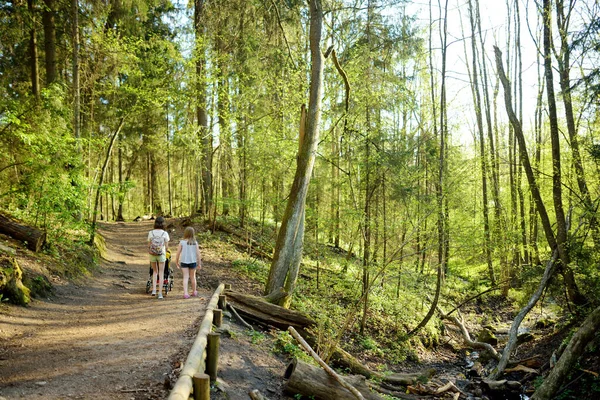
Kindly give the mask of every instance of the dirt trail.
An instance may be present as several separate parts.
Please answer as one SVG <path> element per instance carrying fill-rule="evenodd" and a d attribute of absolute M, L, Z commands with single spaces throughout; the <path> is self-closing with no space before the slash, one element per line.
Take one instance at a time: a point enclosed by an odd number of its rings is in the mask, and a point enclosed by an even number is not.
<path fill-rule="evenodd" d="M 174 289 L 163 301 L 144 293 L 148 274 L 148 264 L 145 246 L 147 232 L 153 225 L 148 222 L 126 224 L 102 224 L 101 233 L 105 237 L 108 251 L 100 272 L 75 284 L 61 284 L 56 287 L 56 296 L 47 300 L 35 300 L 28 308 L 0 306 L 0 398 L 10 399 L 23 397 L 50 399 L 73 398 L 115 399 L 164 398 L 168 392 L 164 389 L 164 382 L 171 370 L 171 361 L 178 351 L 189 349 L 196 333 L 192 328 L 202 316 L 211 291 L 199 288 L 200 298 L 182 299 L 181 273 L 176 269 Z M 172 245 L 178 241 L 172 239 Z"/>

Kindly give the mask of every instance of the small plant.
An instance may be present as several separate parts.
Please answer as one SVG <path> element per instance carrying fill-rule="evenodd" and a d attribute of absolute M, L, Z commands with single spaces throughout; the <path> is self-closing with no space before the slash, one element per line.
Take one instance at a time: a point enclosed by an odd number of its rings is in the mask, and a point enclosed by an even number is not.
<path fill-rule="evenodd" d="M 299 400 L 303 399 L 305 397 L 301 394 L 297 393 L 294 395 L 294 399 Z M 307 398 L 311 400 L 313 400 L 316 398 L 312 395 L 307 397 Z"/>
<path fill-rule="evenodd" d="M 251 343 L 255 344 L 259 344 L 266 340 L 266 335 L 262 332 L 253 330 L 249 330 L 248 333 L 251 339 Z"/>
<path fill-rule="evenodd" d="M 282 331 L 277 334 L 275 345 L 275 350 L 280 353 L 287 354 L 291 356 L 296 357 L 303 352 L 296 344 L 295 341 L 291 335 L 286 331 Z"/>
<path fill-rule="evenodd" d="M 232 267 L 262 282 L 266 282 L 266 278 L 268 271 L 267 266 L 262 262 L 258 260 L 254 259 L 245 258 L 243 259 L 239 259 L 232 261 Z"/>
<path fill-rule="evenodd" d="M 286 331 L 282 331 L 277 334 L 275 344 L 274 350 L 276 353 L 287 354 L 292 357 L 294 357 L 306 362 L 313 363 L 313 359 L 302 350 L 297 344 L 294 338 Z"/>
<path fill-rule="evenodd" d="M 377 343 L 372 338 L 368 337 L 363 337 L 360 341 L 361 344 L 365 350 L 376 350 L 378 347 Z"/>

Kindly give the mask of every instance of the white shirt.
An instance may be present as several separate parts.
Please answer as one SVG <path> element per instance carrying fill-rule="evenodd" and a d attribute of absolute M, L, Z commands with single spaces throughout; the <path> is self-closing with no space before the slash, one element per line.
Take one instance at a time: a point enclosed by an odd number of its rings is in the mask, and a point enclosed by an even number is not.
<path fill-rule="evenodd" d="M 196 250 L 198 246 L 197 242 L 192 245 L 188 245 L 187 240 L 181 240 L 180 243 L 181 248 L 182 248 L 180 256 L 180 262 L 185 264 L 198 263 Z"/>
<path fill-rule="evenodd" d="M 148 237 L 148 242 L 150 242 L 151 241 L 153 237 L 162 237 L 164 241 L 165 244 L 170 241 L 169 233 L 164 230 L 160 229 L 154 229 L 149 232 Z"/>

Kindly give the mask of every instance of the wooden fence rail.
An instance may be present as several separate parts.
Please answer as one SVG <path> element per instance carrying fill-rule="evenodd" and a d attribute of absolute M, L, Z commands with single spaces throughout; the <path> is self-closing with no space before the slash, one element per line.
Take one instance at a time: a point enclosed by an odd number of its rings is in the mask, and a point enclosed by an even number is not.
<path fill-rule="evenodd" d="M 213 322 L 213 310 L 215 310 L 219 301 L 219 297 L 224 289 L 224 284 L 220 284 L 212 296 L 206 308 L 206 312 L 202 321 L 196 338 L 189 353 L 183 368 L 168 398 L 170 400 L 188 400 L 193 388 L 193 377 L 197 374 L 203 374 L 205 370 L 205 351 L 207 344 L 207 337 L 211 330 Z"/>

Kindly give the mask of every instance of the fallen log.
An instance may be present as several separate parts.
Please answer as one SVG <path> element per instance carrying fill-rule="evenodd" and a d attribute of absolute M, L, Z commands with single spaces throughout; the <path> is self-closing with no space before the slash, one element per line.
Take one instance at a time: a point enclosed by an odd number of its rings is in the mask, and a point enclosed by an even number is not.
<path fill-rule="evenodd" d="M 375 373 L 368 368 L 353 356 L 349 353 L 337 346 L 330 359 L 335 366 L 340 368 L 352 372 L 350 373 L 361 375 L 368 379 L 374 378 Z"/>
<path fill-rule="evenodd" d="M 424 371 L 412 373 L 404 373 L 382 374 L 371 370 L 349 353 L 337 346 L 330 359 L 332 364 L 335 366 L 355 374 L 361 375 L 368 379 L 377 379 L 378 381 L 385 382 L 395 385 L 400 385 L 405 386 L 429 380 L 432 377 L 438 372 L 434 369 L 429 369 Z M 310 343 L 310 338 L 308 340 Z"/>
<path fill-rule="evenodd" d="M 516 381 L 509 381 L 505 379 L 503 380 L 483 379 L 482 382 L 486 388 L 490 391 L 499 391 L 516 390 L 520 390 L 522 386 L 520 382 Z"/>
<path fill-rule="evenodd" d="M 513 368 L 509 368 L 505 369 L 505 372 L 509 373 L 510 372 L 522 372 L 526 373 L 539 375 L 539 372 L 535 369 L 527 367 L 523 365 L 517 365 L 517 366 Z"/>
<path fill-rule="evenodd" d="M 235 304 L 234 308 L 242 318 L 264 325 L 272 326 L 282 330 L 287 330 L 290 325 L 304 334 L 308 328 L 315 326 L 316 322 L 305 314 L 269 303 L 262 297 L 247 295 L 232 291 L 226 289 L 225 293 L 229 302 Z M 397 373 L 390 375 L 386 375 L 375 373 L 350 354 L 337 346 L 330 360 L 337 366 L 347 369 L 354 374 L 361 375 L 368 379 L 375 377 L 383 381 L 395 384 L 408 385 L 431 378 L 437 372 L 433 369 L 415 373 Z M 314 346 L 314 338 L 306 337 L 308 343 Z"/>
<path fill-rule="evenodd" d="M 291 334 L 312 357 L 328 374 L 342 386 L 348 390 L 359 400 L 364 400 L 364 398 L 360 392 L 355 388 L 351 385 L 342 380 L 340 376 L 324 362 L 293 327 L 289 327 L 288 330 Z"/>
<path fill-rule="evenodd" d="M 292 394 L 301 394 L 308 397 L 313 396 L 316 398 L 324 400 L 356 400 L 355 395 L 345 388 L 333 378 L 323 370 L 303 362 L 295 358 L 286 369 L 284 377 L 287 380 L 283 389 Z M 375 393 L 371 392 L 364 377 L 359 375 L 352 375 L 350 376 L 341 376 L 341 378 L 350 385 L 358 390 L 365 399 L 372 400 L 382 400 L 382 397 Z"/>
<path fill-rule="evenodd" d="M 376 374 L 376 377 L 384 382 L 390 383 L 396 385 L 401 385 L 406 386 L 415 384 L 421 382 L 427 381 L 436 374 L 437 371 L 434 369 L 429 369 L 423 372 L 411 373 L 394 373 L 390 375 Z"/>
<path fill-rule="evenodd" d="M 292 326 L 303 331 L 308 328 L 316 325 L 315 321 L 305 314 L 298 311 L 287 309 L 271 303 L 269 303 L 262 298 L 257 296 L 247 295 L 231 291 L 225 292 L 229 302 L 234 303 L 235 308 L 240 315 L 246 319 L 255 321 L 264 325 L 272 326 L 283 330 L 287 330 L 288 326 Z"/>
<path fill-rule="evenodd" d="M 441 312 L 441 311 L 438 307 L 438 311 L 442 314 L 442 318 L 451 322 L 460 329 L 463 339 L 466 344 L 472 348 L 477 349 L 486 350 L 495 360 L 500 360 L 500 356 L 494 347 L 487 343 L 480 342 L 472 340 L 468 331 L 465 326 L 458 318 L 453 316 L 449 316 Z"/>
<path fill-rule="evenodd" d="M 554 368 L 546 378 L 542 384 L 536 391 L 532 399 L 539 400 L 544 400 L 553 398 L 561 386 L 576 362 L 585 350 L 588 344 L 595 336 L 600 326 L 600 307 L 597 307 L 594 311 L 589 314 L 577 332 L 572 338 Z"/>
<path fill-rule="evenodd" d="M 255 389 L 248 393 L 250 398 L 253 400 L 269 400 L 261 394 L 259 390 Z"/>
<path fill-rule="evenodd" d="M 390 396 L 405 400 L 418 400 L 423 398 L 422 396 L 412 395 L 413 394 L 408 394 L 402 391 L 389 389 L 380 385 L 372 384 L 372 383 L 368 385 L 374 390 L 380 393 Z"/>
<path fill-rule="evenodd" d="M 12 237 L 15 239 L 26 243 L 29 249 L 35 252 L 39 252 L 46 241 L 46 233 L 36 228 L 19 223 L 0 213 L 0 232 Z"/>
<path fill-rule="evenodd" d="M 227 304 L 227 305 L 230 309 L 234 315 L 238 320 L 243 325 L 248 329 L 252 331 L 255 329 L 249 324 L 240 316 L 232 304 Z"/>
<path fill-rule="evenodd" d="M 436 389 L 435 394 L 439 395 L 445 392 L 450 391 L 457 393 L 464 394 L 455 384 L 450 381 L 444 385 Z"/>

